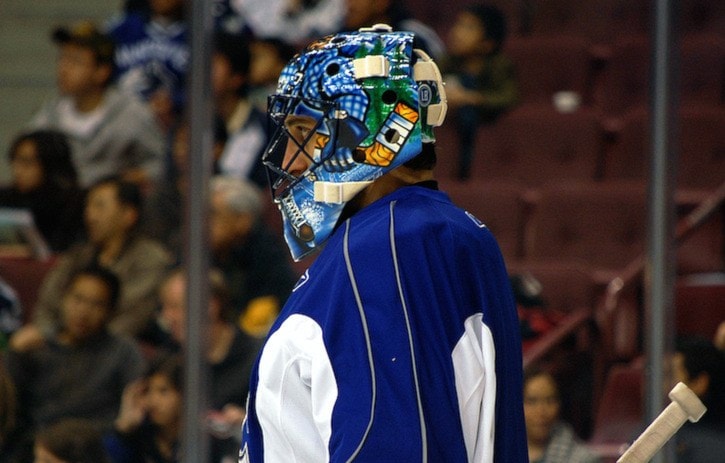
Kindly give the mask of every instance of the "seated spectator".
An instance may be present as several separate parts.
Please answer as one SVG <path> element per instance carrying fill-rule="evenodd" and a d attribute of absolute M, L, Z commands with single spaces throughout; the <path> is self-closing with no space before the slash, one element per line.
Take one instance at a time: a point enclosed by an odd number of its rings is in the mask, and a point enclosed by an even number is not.
<path fill-rule="evenodd" d="M 672 362 L 672 370 L 674 382 L 683 382 L 698 396 L 707 408 L 706 414 L 696 423 L 686 422 L 675 436 L 677 460 L 692 463 L 700 463 L 720 461 L 725 453 L 725 356 L 709 340 L 696 337 L 689 337 L 678 340 Z"/>
<path fill-rule="evenodd" d="M 447 45 L 449 54 L 442 67 L 446 88 L 448 103 L 455 117 L 454 122 L 459 141 L 459 155 L 458 178 L 465 179 L 469 177 L 474 150 L 475 137 L 479 124 L 491 124 L 503 113 L 515 105 L 518 100 L 518 87 L 513 63 L 502 51 L 507 34 L 506 20 L 502 12 L 496 6 L 474 5 L 466 8 L 458 15 L 451 29 Z"/>
<path fill-rule="evenodd" d="M 102 434 L 87 420 L 70 418 L 62 420 L 38 433 L 35 438 L 34 452 L 36 463 L 111 463 L 103 445 Z"/>
<path fill-rule="evenodd" d="M 249 179 L 261 187 L 267 186 L 267 176 L 261 161 L 261 156 L 268 142 L 266 127 L 266 115 L 253 105 L 248 96 L 249 86 L 250 54 L 248 38 L 218 32 L 215 38 L 215 49 L 212 58 L 212 89 L 216 114 L 224 121 L 229 137 L 218 163 L 221 174 L 244 179 Z"/>
<path fill-rule="evenodd" d="M 147 462 L 170 463 L 180 462 L 180 442 L 182 430 L 183 408 L 183 367 L 181 357 L 175 356 L 164 357 L 154 360 L 142 378 L 128 385 L 123 392 L 123 398 L 112 430 L 104 436 L 104 445 L 113 463 L 128 463 Z"/>
<path fill-rule="evenodd" d="M 137 345 L 133 340 L 108 333 L 108 323 L 116 309 L 120 293 L 119 280 L 111 271 L 97 267 L 89 267 L 74 272 L 59 299 L 61 303 L 60 328 L 57 334 L 43 338 L 40 343 L 28 343 L 20 330 L 13 335 L 5 359 L 18 394 L 20 437 L 18 443 L 21 453 L 32 448 L 32 438 L 37 430 L 68 417 L 90 419 L 98 429 L 110 429 L 121 399 L 122 391 L 126 384 L 139 377 L 143 368 L 143 358 Z"/>
<path fill-rule="evenodd" d="M 189 160 L 189 130 L 188 123 L 182 122 L 174 131 L 171 149 L 171 166 L 169 180 L 160 184 L 152 193 L 147 201 L 142 222 L 143 231 L 150 237 L 166 244 L 169 249 L 176 251 L 176 261 L 180 263 L 184 246 L 182 232 L 184 205 L 189 186 L 188 180 L 190 171 Z M 216 116 L 213 121 L 213 137 L 212 156 L 214 160 L 213 169 L 214 174 L 219 172 L 218 163 L 228 138 L 224 122 Z"/>
<path fill-rule="evenodd" d="M 265 39 L 259 38 L 253 38 L 250 43 L 250 54 L 251 58 L 249 72 L 249 96 L 254 106 L 258 108 L 262 113 L 266 113 L 267 105 L 267 98 L 276 91 L 277 82 L 282 70 L 297 52 L 296 48 L 278 39 L 272 38 Z"/>
<path fill-rule="evenodd" d="M 261 219 L 262 204 L 259 191 L 253 184 L 237 179 L 218 176 L 211 180 L 210 233 L 210 244 L 213 265 L 223 271 L 230 294 L 231 305 L 240 321 L 242 329 L 251 335 L 264 336 L 290 293 L 295 280 L 286 249 L 272 233 Z"/>
<path fill-rule="evenodd" d="M 149 0 L 123 0 L 123 12 L 127 13 L 148 13 L 149 9 L 150 9 Z"/>
<path fill-rule="evenodd" d="M 18 135 L 10 146 L 8 157 L 11 168 L 11 183 L 8 187 L 0 189 L 0 207 L 30 210 L 35 224 L 52 251 L 57 252 L 64 251 L 82 235 L 82 193 L 77 183 L 77 177 L 67 139 L 61 132 L 49 130 L 40 130 Z"/>
<path fill-rule="evenodd" d="M 60 303 L 63 290 L 76 270 L 93 264 L 112 270 L 121 281 L 122 289 L 117 310 L 109 322 L 109 330 L 116 334 L 123 334 L 134 337 L 152 323 L 156 307 L 156 294 L 164 273 L 172 263 L 171 257 L 166 249 L 159 243 L 142 236 L 138 231 L 138 223 L 142 208 L 142 195 L 137 185 L 116 177 L 110 177 L 100 181 L 90 188 L 85 207 L 85 221 L 88 240 L 81 242 L 59 257 L 58 262 L 45 277 L 39 291 L 31 325 L 23 327 L 23 331 L 35 332 L 36 339 L 41 332 L 47 336 L 59 328 Z"/>
<path fill-rule="evenodd" d="M 524 374 L 524 411 L 527 434 L 529 459 L 531 463 L 586 463 L 599 461 L 598 457 L 590 451 L 581 443 L 570 425 L 560 420 L 560 401 L 558 385 L 552 375 L 540 370 L 532 370 Z"/>
<path fill-rule="evenodd" d="M 376 24 L 387 24 L 397 31 L 409 31 L 415 33 L 414 48 L 418 48 L 423 50 L 436 60 L 442 58 L 445 53 L 445 45 L 435 30 L 418 20 L 406 10 L 402 0 L 343 0 L 346 7 L 342 31 L 354 31 L 364 27 L 370 27 Z"/>
<path fill-rule="evenodd" d="M 209 275 L 209 300 L 205 357 L 209 367 L 208 404 L 211 409 L 209 416 L 214 432 L 211 444 L 212 454 L 211 461 L 218 462 L 223 458 L 236 459 L 239 450 L 238 433 L 245 415 L 245 406 L 252 367 L 262 343 L 261 339 L 253 337 L 243 332 L 236 324 L 235 316 L 228 303 L 228 291 L 222 273 L 213 269 Z M 187 324 L 186 313 L 187 275 L 182 267 L 170 273 L 160 290 L 161 310 L 159 316 L 159 324 L 166 329 L 173 343 L 179 346 L 185 346 Z"/>
<path fill-rule="evenodd" d="M 344 0 L 283 0 L 279 1 L 259 0 L 217 0 L 223 4 L 228 2 L 240 17 L 245 20 L 245 30 L 258 37 L 270 38 L 274 37 L 294 45 L 305 43 L 334 32 L 339 28 L 341 19 L 344 12 Z"/>
<path fill-rule="evenodd" d="M 165 149 L 165 139 L 149 107 L 141 102 L 127 97 L 111 84 L 114 70 L 114 44 L 110 37 L 103 34 L 90 22 L 82 22 L 70 28 L 57 28 L 53 34 L 53 40 L 59 45 L 59 57 L 56 65 L 58 96 L 45 104 L 29 123 L 32 129 L 51 129 L 63 132 L 69 138 L 75 168 L 78 173 L 80 186 L 84 188 L 109 175 L 118 174 L 148 187 L 152 186 L 162 173 Z"/>
<path fill-rule="evenodd" d="M 250 34 L 251 32 L 245 19 L 234 5 L 239 2 L 236 0 L 213 0 L 214 5 L 212 10 L 213 14 L 215 30 L 232 34 Z"/>
<path fill-rule="evenodd" d="M 238 2 L 238 0 L 212 0 L 213 4 L 212 11 L 214 20 L 215 30 L 218 30 L 231 33 L 248 33 L 248 27 L 243 17 L 240 15 L 232 4 Z M 123 7 L 124 12 L 129 13 L 148 14 L 150 10 L 150 0 L 124 0 Z"/>
<path fill-rule="evenodd" d="M 184 91 L 189 61 L 188 29 L 185 20 L 184 0 L 150 0 L 147 10 L 138 10 L 129 12 L 111 23 L 108 32 L 115 44 L 115 61 L 118 86 L 124 91 L 149 103 L 161 127 L 168 131 L 173 126 L 185 103 Z"/>

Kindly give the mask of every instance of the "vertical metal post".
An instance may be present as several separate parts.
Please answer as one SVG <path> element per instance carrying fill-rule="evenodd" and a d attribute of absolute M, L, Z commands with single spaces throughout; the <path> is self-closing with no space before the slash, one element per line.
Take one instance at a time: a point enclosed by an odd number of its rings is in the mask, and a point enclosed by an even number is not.
<path fill-rule="evenodd" d="M 209 294 L 208 283 L 208 234 L 207 230 L 208 206 L 208 186 L 211 169 L 212 132 L 211 127 L 212 116 L 210 75 L 211 61 L 210 51 L 213 43 L 212 2 L 204 0 L 188 0 L 187 5 L 191 43 L 191 52 L 187 92 L 189 115 L 189 175 L 186 216 L 187 237 L 185 254 L 188 271 L 187 298 L 187 319 L 185 355 L 184 424 L 182 447 L 183 462 L 192 463 L 203 463 L 208 461 L 209 453 L 208 435 L 205 431 L 204 419 L 207 408 L 207 379 L 205 358 L 207 311 Z"/>
<path fill-rule="evenodd" d="M 674 229 L 675 215 L 674 195 L 677 152 L 678 108 L 676 78 L 678 70 L 678 61 L 676 29 L 673 25 L 673 0 L 655 0 L 653 16 L 651 87 L 650 103 L 651 159 L 649 194 L 649 232 L 647 262 L 645 269 L 646 333 L 646 347 L 648 371 L 646 414 L 646 422 L 651 422 L 663 410 L 666 379 L 665 366 L 673 345 L 673 284 L 676 266 Z M 672 445 L 668 445 L 652 460 L 659 463 L 673 461 Z"/>

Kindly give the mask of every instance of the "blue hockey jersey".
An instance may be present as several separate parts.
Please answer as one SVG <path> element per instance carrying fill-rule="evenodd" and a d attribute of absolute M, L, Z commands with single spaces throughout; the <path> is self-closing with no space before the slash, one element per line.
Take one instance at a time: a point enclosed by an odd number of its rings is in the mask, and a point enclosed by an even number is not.
<path fill-rule="evenodd" d="M 153 21 L 146 15 L 138 13 L 131 13 L 110 23 L 108 32 L 116 44 L 115 60 L 117 81 L 120 87 L 146 100 L 157 90 L 162 88 L 169 92 L 177 109 L 183 106 L 185 99 L 184 95 L 186 78 L 190 57 L 187 27 L 183 20 L 164 25 Z"/>
<path fill-rule="evenodd" d="M 418 186 L 402 188 L 364 208 L 338 227 L 317 259 L 297 284 L 268 337 L 253 372 L 240 458 L 241 462 L 526 462 L 527 454 L 522 402 L 521 349 L 518 320 L 504 263 L 497 245 L 489 230 L 473 216 L 453 205 L 445 193 Z"/>

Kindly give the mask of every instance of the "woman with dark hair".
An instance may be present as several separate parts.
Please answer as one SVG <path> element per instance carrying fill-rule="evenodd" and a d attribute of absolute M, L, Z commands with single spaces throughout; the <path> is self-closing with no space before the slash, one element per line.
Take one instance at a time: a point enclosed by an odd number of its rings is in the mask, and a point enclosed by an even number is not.
<path fill-rule="evenodd" d="M 35 438 L 34 453 L 36 462 L 47 463 L 110 463 L 109 458 L 103 446 L 101 434 L 92 423 L 87 420 L 72 418 L 60 421 L 37 433 Z"/>
<path fill-rule="evenodd" d="M 72 163 L 70 147 L 66 138 L 62 133 L 50 130 L 40 130 L 19 135 L 13 142 L 8 152 L 8 158 L 11 168 L 12 180 L 10 186 L 0 189 L 0 208 L 27 209 L 32 213 L 35 224 L 53 251 L 59 252 L 68 248 L 82 233 L 82 193 L 78 185 L 76 171 Z"/>
<path fill-rule="evenodd" d="M 113 463 L 134 463 L 138 462 L 157 463 L 175 463 L 180 461 L 179 446 L 182 430 L 183 400 L 183 367 L 181 357 L 176 355 L 164 355 L 154 361 L 142 379 L 128 385 L 125 390 L 118 416 L 115 422 L 113 431 L 104 437 L 104 443 Z"/>
<path fill-rule="evenodd" d="M 533 463 L 599 463 L 599 458 L 582 443 L 570 425 L 562 420 L 560 416 L 560 407 L 561 403 L 558 384 L 552 374 L 543 370 L 532 369 L 524 373 L 524 411 L 527 434 L 529 460 Z"/>

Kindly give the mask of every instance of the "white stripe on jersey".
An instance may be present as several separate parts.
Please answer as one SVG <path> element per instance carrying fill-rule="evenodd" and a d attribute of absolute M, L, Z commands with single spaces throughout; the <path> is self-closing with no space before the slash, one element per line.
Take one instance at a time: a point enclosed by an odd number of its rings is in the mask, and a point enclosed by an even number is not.
<path fill-rule="evenodd" d="M 482 321 L 482 314 L 471 315 L 464 323 L 464 334 L 454 348 L 452 358 L 454 366 L 455 380 L 464 438 L 469 462 L 493 462 L 496 393 L 495 348 L 492 335 L 489 329 Z"/>

